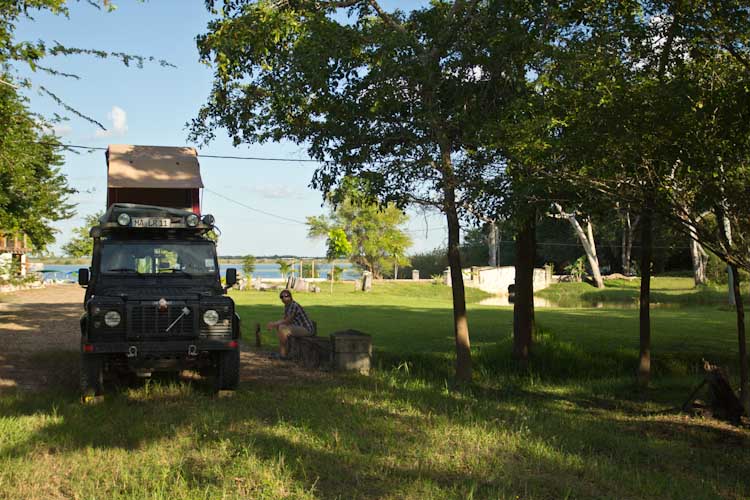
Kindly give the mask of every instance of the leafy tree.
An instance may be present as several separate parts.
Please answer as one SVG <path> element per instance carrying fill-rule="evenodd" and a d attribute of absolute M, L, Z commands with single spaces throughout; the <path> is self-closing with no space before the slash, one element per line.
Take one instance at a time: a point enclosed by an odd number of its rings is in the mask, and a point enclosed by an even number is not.
<path fill-rule="evenodd" d="M 346 257 L 352 262 L 369 271 L 377 278 L 382 277 L 385 270 L 394 265 L 404 265 L 409 263 L 405 256 L 406 250 L 411 244 L 411 238 L 399 227 L 407 221 L 407 216 L 392 203 L 381 208 L 376 204 L 367 202 L 360 197 L 349 193 L 331 212 L 329 217 L 308 217 L 309 237 L 330 237 L 331 229 L 341 229 L 345 234 L 352 250 Z M 329 196 L 329 203 L 334 203 Z"/>
<path fill-rule="evenodd" d="M 280 273 L 282 278 L 287 278 L 291 272 L 292 270 L 292 264 L 286 260 L 280 259 L 275 262 L 279 265 L 279 267 Z"/>
<path fill-rule="evenodd" d="M 348 255 L 352 252 L 352 244 L 348 241 L 346 233 L 340 228 L 333 228 L 328 231 L 328 235 L 326 243 L 327 248 L 326 253 L 326 257 L 331 266 L 330 278 L 331 280 L 331 294 L 333 291 L 333 283 L 336 278 L 336 268 L 334 263 L 335 259 L 342 258 Z"/>
<path fill-rule="evenodd" d="M 65 178 L 59 169 L 63 158 L 55 152 L 56 138 L 45 133 L 35 117 L 29 110 L 24 99 L 12 87 L 0 84 L 0 162 L 0 228 L 7 233 L 26 233 L 35 247 L 42 249 L 54 239 L 51 223 L 72 216 L 72 206 L 67 199 L 75 191 L 69 187 Z"/>
<path fill-rule="evenodd" d="M 459 249 L 459 221 L 470 201 L 464 197 L 466 185 L 483 175 L 486 164 L 497 165 L 497 158 L 481 156 L 486 125 L 500 119 L 508 102 L 525 92 L 528 53 L 536 51 L 538 32 L 545 29 L 546 3 L 541 1 L 523 2 L 436 2 L 406 14 L 400 11 L 386 12 L 376 0 L 274 2 L 266 0 L 254 2 L 240 0 L 223 4 L 222 17 L 210 23 L 208 33 L 197 38 L 201 59 L 215 67 L 214 86 L 209 99 L 191 125 L 191 138 L 211 141 L 217 128 L 226 128 L 235 143 L 286 139 L 305 145 L 310 156 L 325 163 L 315 173 L 312 184 L 326 193 L 352 175 L 368 180 L 368 191 L 384 205 L 392 201 L 400 207 L 413 203 L 434 207 L 445 213 L 448 229 L 448 257 L 452 279 L 457 381 L 470 381 L 472 374 L 469 332 Z"/>
<path fill-rule="evenodd" d="M 103 216 L 103 212 L 93 214 L 87 215 L 83 225 L 73 229 L 73 237 L 67 243 L 62 246 L 62 251 L 67 255 L 75 258 L 86 257 L 90 257 L 93 252 L 93 239 L 89 234 L 90 228 L 99 224 L 99 219 Z"/>
<path fill-rule="evenodd" d="M 243 257 L 242 264 L 243 272 L 248 279 L 252 279 L 252 273 L 254 272 L 256 263 L 256 257 L 252 255 L 247 255 Z"/>

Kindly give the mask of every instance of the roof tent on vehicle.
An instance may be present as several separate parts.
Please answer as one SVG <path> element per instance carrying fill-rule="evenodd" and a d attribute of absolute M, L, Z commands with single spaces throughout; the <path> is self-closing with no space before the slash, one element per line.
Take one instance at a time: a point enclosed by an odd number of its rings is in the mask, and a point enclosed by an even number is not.
<path fill-rule="evenodd" d="M 107 208 L 116 203 L 129 203 L 177 208 L 200 214 L 200 190 L 203 186 L 197 154 L 194 148 L 178 147 L 125 145 L 113 144 L 108 146 L 106 154 L 108 173 Z"/>

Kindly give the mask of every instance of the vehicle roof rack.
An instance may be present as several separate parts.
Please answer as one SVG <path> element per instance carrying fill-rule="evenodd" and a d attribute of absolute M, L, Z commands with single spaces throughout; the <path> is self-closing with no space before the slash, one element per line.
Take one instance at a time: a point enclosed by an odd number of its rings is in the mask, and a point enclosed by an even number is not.
<path fill-rule="evenodd" d="M 179 230 L 202 234 L 214 229 L 214 219 L 212 215 L 206 214 L 202 218 L 191 211 L 167 207 L 126 203 L 117 203 L 110 206 L 105 213 L 99 220 L 99 225 L 92 227 L 90 233 L 92 237 L 99 237 L 106 231 L 118 230 L 139 231 L 170 231 Z"/>

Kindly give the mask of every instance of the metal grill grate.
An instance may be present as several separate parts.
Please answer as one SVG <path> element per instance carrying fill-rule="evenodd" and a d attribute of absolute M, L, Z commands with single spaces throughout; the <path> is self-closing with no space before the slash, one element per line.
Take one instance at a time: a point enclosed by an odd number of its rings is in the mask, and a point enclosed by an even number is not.
<path fill-rule="evenodd" d="M 131 337 L 150 336 L 167 336 L 171 337 L 182 336 L 190 336 L 194 335 L 194 319 L 195 309 L 189 307 L 191 313 L 182 317 L 178 320 L 186 304 L 171 304 L 166 311 L 160 312 L 157 304 L 143 304 L 134 306 L 130 311 L 129 334 Z M 166 330 L 176 319 L 177 321 L 168 332 Z"/>

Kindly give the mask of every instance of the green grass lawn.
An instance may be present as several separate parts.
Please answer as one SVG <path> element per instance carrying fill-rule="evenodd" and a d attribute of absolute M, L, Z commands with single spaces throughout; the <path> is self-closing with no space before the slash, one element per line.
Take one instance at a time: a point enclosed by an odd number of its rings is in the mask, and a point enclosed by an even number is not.
<path fill-rule="evenodd" d="M 346 375 L 270 386 L 261 380 L 242 384 L 233 398 L 213 398 L 202 383 L 160 381 L 114 391 L 98 406 L 80 406 L 73 391 L 0 395 L 0 498 L 540 498 L 750 498 L 750 431 L 712 420 L 690 417 L 673 412 L 699 380 L 698 363 L 702 355 L 736 371 L 734 312 L 680 298 L 675 306 L 653 308 L 653 354 L 657 373 L 649 390 L 638 391 L 633 384 L 638 348 L 637 309 L 614 308 L 537 309 L 540 332 L 529 369 L 521 372 L 510 361 L 512 309 L 477 305 L 483 293 L 469 290 L 469 317 L 475 368 L 475 384 L 460 391 L 451 389 L 453 338 L 450 288 L 427 284 L 377 283 L 372 293 L 356 293 L 350 285 L 337 285 L 333 293 L 299 294 L 295 297 L 318 323 L 320 335 L 351 327 L 373 334 L 376 371 L 369 377 Z M 253 338 L 253 325 L 277 319 L 283 310 L 276 292 L 233 292 L 247 341 Z M 696 293 L 670 278 L 653 286 L 678 297 Z M 270 333 L 262 337 L 267 349 L 276 345 Z M 547 291 L 575 296 L 572 290 Z M 617 285 L 626 291 L 635 284 Z"/>

